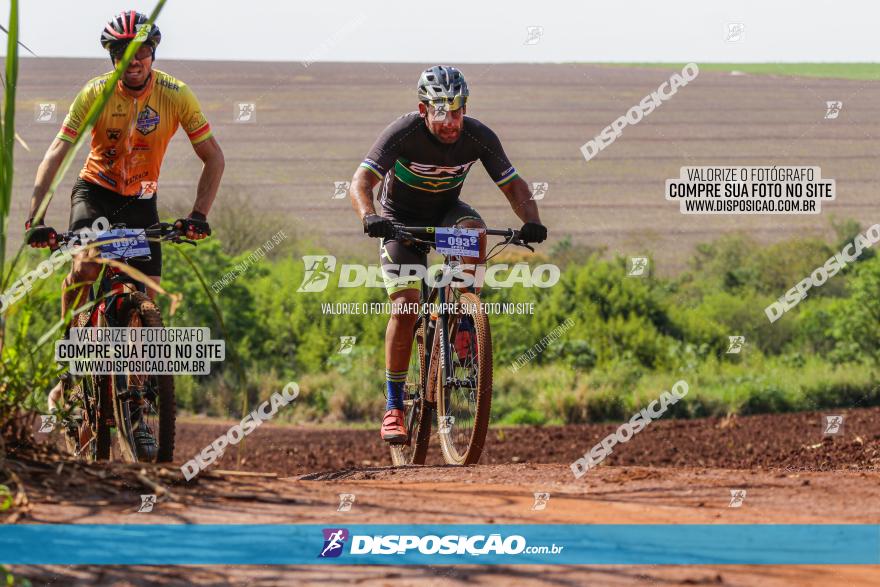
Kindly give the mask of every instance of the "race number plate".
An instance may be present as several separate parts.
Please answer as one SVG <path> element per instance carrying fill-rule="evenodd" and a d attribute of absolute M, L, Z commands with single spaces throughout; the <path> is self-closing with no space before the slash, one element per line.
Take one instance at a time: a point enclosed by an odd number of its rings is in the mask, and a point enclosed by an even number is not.
<path fill-rule="evenodd" d="M 449 255 L 469 257 L 475 257 L 479 256 L 479 229 L 469 229 L 449 227 L 445 228 L 438 227 L 436 230 L 436 249 L 438 253 Z"/>
<path fill-rule="evenodd" d="M 119 259 L 150 256 L 151 252 L 144 229 L 113 229 L 99 234 L 96 240 L 102 258 Z"/>

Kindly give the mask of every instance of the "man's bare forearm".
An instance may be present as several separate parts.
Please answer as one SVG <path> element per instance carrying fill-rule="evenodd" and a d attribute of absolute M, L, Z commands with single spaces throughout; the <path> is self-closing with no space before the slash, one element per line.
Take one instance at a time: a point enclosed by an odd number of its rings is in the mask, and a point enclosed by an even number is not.
<path fill-rule="evenodd" d="M 215 200 L 225 167 L 225 158 L 214 137 L 197 146 L 195 150 L 204 163 L 198 184 L 196 199 L 192 210 L 207 216 Z"/>
<path fill-rule="evenodd" d="M 211 159 L 205 162 L 198 184 L 196 200 L 193 206 L 193 211 L 199 212 L 207 216 L 212 206 L 217 194 L 222 176 L 225 167 L 225 163 L 222 158 L 218 161 Z"/>
<path fill-rule="evenodd" d="M 43 202 L 51 186 L 52 181 L 57 173 L 66 154 L 71 144 L 56 138 L 50 146 L 38 167 L 32 194 L 31 205 L 28 217 L 33 219 Z M 42 221 L 45 214 L 43 214 L 40 219 Z"/>
<path fill-rule="evenodd" d="M 370 172 L 361 167 L 355 173 L 352 179 L 350 191 L 350 197 L 353 208 L 360 221 L 367 215 L 376 214 L 373 198 L 373 189 L 378 182 L 378 178 Z"/>
<path fill-rule="evenodd" d="M 522 178 L 516 178 L 507 185 L 501 188 L 516 215 L 524 222 L 541 223 L 537 205 L 533 199 L 527 183 Z"/>

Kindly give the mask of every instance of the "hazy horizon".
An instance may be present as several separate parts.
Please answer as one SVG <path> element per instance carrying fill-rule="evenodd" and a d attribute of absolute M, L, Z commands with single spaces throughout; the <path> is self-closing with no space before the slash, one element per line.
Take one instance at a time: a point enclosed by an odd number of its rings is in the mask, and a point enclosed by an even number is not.
<path fill-rule="evenodd" d="M 551 63 L 712 62 L 732 63 L 845 62 L 871 63 L 876 61 L 874 14 L 880 14 L 875 5 L 842 0 L 831 6 L 826 2 L 770 3 L 759 0 L 745 0 L 732 7 L 692 0 L 663 3 L 639 1 L 618 5 L 573 5 L 556 0 L 538 3 L 521 1 L 473 3 L 460 9 L 414 11 L 411 3 L 395 0 L 370 8 L 354 0 L 340 0 L 314 4 L 284 3 L 253 0 L 245 4 L 228 0 L 169 0 L 157 20 L 164 36 L 157 54 L 162 58 L 201 61 L 430 63 Z M 20 40 L 41 57 L 107 57 L 98 40 L 103 24 L 122 10 L 132 8 L 149 14 L 156 0 L 94 0 L 84 3 L 55 0 L 20 2 Z M 8 14 L 9 0 L 0 0 L 0 21 Z M 530 36 L 529 27 L 541 28 Z"/>

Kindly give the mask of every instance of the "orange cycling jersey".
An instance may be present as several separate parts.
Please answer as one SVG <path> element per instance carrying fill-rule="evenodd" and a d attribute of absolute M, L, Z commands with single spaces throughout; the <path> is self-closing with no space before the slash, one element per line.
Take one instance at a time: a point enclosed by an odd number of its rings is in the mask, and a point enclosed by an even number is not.
<path fill-rule="evenodd" d="M 110 189 L 122 195 L 149 198 L 155 194 L 162 162 L 168 144 L 179 126 L 183 126 L 193 146 L 212 137 L 211 128 L 194 94 L 186 84 L 163 72 L 154 69 L 148 86 L 142 95 L 135 97 L 131 96 L 120 81 L 98 118 L 92 131 L 91 151 L 80 174 L 83 179 Z M 107 73 L 89 81 L 76 97 L 57 137 L 68 142 L 75 140 L 90 108 L 105 86 L 111 75 Z"/>

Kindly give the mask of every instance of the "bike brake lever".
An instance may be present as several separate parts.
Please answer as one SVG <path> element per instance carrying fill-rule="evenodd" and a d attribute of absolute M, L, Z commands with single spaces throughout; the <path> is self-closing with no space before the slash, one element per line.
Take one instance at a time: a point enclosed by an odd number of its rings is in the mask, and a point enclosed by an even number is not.
<path fill-rule="evenodd" d="M 529 244 L 521 239 L 516 240 L 512 242 L 518 246 L 520 246 L 526 248 L 532 252 L 535 252 L 535 249 Z"/>

